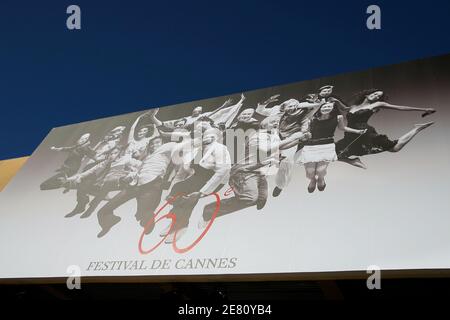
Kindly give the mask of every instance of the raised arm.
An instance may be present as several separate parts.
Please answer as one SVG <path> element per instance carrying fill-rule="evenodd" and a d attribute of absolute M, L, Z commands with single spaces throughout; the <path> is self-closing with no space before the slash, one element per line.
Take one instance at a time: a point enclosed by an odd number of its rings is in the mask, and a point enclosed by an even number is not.
<path fill-rule="evenodd" d="M 231 105 L 232 103 L 232 99 L 227 99 L 219 109 L 225 108 Z M 241 95 L 241 99 L 242 101 L 242 96 L 244 95 Z"/>
<path fill-rule="evenodd" d="M 346 114 L 350 108 L 349 106 L 348 106 L 340 100 L 334 97 L 330 97 L 328 100 L 334 102 L 336 106 L 340 112 L 342 114 Z"/>
<path fill-rule="evenodd" d="M 154 121 L 155 119 L 160 122 L 161 121 L 157 120 L 155 116 L 158 111 L 158 109 L 153 109 L 155 110 L 150 110 L 139 116 L 137 118 L 131 127 L 130 130 L 128 137 L 128 144 L 129 144 L 135 141 L 134 135 L 135 137 L 135 131 L 138 124 L 142 118 L 146 117 L 150 117 L 151 121 L 156 124 Z"/>
<path fill-rule="evenodd" d="M 129 132 L 128 139 L 128 144 L 130 144 L 134 142 L 135 140 L 134 136 L 135 134 L 135 130 L 139 122 L 144 115 L 143 113 L 142 115 L 138 116 L 131 127 Z"/>
<path fill-rule="evenodd" d="M 258 104 L 255 110 L 255 112 L 261 115 L 266 116 L 270 116 L 271 112 L 269 108 L 268 110 L 267 107 L 270 103 L 279 101 L 278 100 L 278 96 L 280 95 L 274 95 L 276 96 L 271 96 L 270 98 L 263 102 Z"/>
<path fill-rule="evenodd" d="M 381 102 L 381 101 L 373 104 L 373 109 L 388 109 L 402 111 L 416 111 L 425 112 L 430 114 L 435 112 L 435 109 L 431 108 L 421 108 L 405 106 L 396 105 L 390 104 L 386 102 Z"/>
<path fill-rule="evenodd" d="M 267 116 L 266 117 L 270 116 L 271 112 L 271 110 L 267 108 L 267 105 L 258 103 L 257 108 L 256 106 L 255 112 L 263 116 Z"/>
<path fill-rule="evenodd" d="M 301 141 L 305 141 L 311 138 L 311 133 L 307 132 L 303 132 L 301 131 L 302 132 L 297 132 L 293 134 L 288 138 L 282 141 L 280 145 L 280 150 L 285 150 L 295 146 Z"/>
<path fill-rule="evenodd" d="M 255 146 L 261 151 L 267 154 L 271 154 L 279 150 L 283 150 L 288 149 L 298 144 L 300 140 L 306 140 L 310 138 L 310 132 L 296 132 L 285 139 L 277 143 L 270 142 L 270 140 L 268 136 L 259 133 L 255 133 L 255 136 L 252 136 L 249 141 L 250 145 Z"/>
<path fill-rule="evenodd" d="M 148 112 L 148 116 L 149 116 L 151 122 L 155 124 L 156 127 L 159 127 L 164 125 L 164 123 L 158 119 L 156 117 L 157 112 L 158 114 L 159 108 L 154 108 Z"/>
<path fill-rule="evenodd" d="M 304 109 L 309 110 L 315 108 L 319 109 L 318 108 L 325 103 L 322 102 L 300 102 L 298 105 L 299 109 Z"/>
<path fill-rule="evenodd" d="M 53 151 L 63 151 L 67 152 L 72 150 L 76 148 L 76 146 L 64 147 L 58 147 L 52 146 L 50 149 Z"/>
<path fill-rule="evenodd" d="M 236 105 L 239 105 L 240 109 L 242 107 L 243 103 L 246 98 L 244 94 L 242 93 L 241 92 L 241 97 L 239 101 L 238 101 Z"/>

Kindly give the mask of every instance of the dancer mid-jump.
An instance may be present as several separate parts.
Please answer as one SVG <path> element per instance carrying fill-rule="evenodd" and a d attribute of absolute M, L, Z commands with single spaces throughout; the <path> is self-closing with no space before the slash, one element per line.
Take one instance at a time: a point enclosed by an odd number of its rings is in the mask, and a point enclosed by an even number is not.
<path fill-rule="evenodd" d="M 362 168 L 366 168 L 357 156 L 379 153 L 384 151 L 397 152 L 401 150 L 413 137 L 424 129 L 432 125 L 435 122 L 429 122 L 422 124 L 416 124 L 414 128 L 396 140 L 391 140 L 385 135 L 379 134 L 368 122 L 371 116 L 382 109 L 388 109 L 402 111 L 416 111 L 423 112 L 422 117 L 428 116 L 436 111 L 432 108 L 420 108 L 390 104 L 384 101 L 384 91 L 373 89 L 361 93 L 355 104 L 350 109 L 347 115 L 348 126 L 358 129 L 365 129 L 367 133 L 360 135 L 350 132 L 346 132 L 343 139 L 336 143 L 336 149 L 339 160 Z"/>
<path fill-rule="evenodd" d="M 303 148 L 300 152 L 299 161 L 305 166 L 306 176 L 310 181 L 308 188 L 308 192 L 312 193 L 317 187 L 321 192 L 326 188 L 325 177 L 329 162 L 336 161 L 337 159 L 334 140 L 334 134 L 337 127 L 347 133 L 352 133 L 358 135 L 364 134 L 366 130 L 358 130 L 345 126 L 344 116 L 340 114 L 338 107 L 335 106 L 335 102 L 327 102 L 321 106 L 317 112 L 309 122 L 309 130 L 311 137 L 305 144 Z"/>

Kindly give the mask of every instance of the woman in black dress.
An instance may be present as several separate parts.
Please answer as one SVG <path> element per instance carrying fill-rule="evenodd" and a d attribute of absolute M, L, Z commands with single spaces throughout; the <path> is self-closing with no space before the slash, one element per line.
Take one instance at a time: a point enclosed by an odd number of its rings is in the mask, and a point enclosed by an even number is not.
<path fill-rule="evenodd" d="M 358 129 L 363 129 L 367 130 L 365 134 L 361 135 L 349 132 L 345 133 L 344 138 L 336 143 L 336 149 L 339 160 L 366 169 L 365 165 L 361 162 L 357 156 L 379 153 L 384 151 L 395 152 L 399 151 L 418 133 L 431 125 L 435 122 L 430 122 L 422 124 L 416 124 L 414 128 L 396 140 L 391 140 L 385 135 L 379 134 L 368 122 L 371 116 L 382 109 L 388 109 L 402 111 L 416 111 L 423 112 L 422 117 L 426 116 L 435 112 L 434 108 L 419 108 L 395 105 L 390 104 L 384 101 L 384 91 L 373 89 L 364 92 L 350 109 L 347 115 L 348 126 Z"/>

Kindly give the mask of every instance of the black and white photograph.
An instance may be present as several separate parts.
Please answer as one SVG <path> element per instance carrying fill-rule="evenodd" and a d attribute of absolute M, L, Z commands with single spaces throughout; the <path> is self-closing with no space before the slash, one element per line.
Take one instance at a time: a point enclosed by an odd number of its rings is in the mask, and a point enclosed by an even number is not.
<path fill-rule="evenodd" d="M 69 265 L 79 265 L 84 276 L 136 276 L 240 274 L 289 274 L 315 272 L 360 271 L 373 264 L 388 270 L 430 269 L 450 266 L 449 205 L 447 201 L 450 151 L 447 140 L 449 115 L 450 55 L 444 55 L 400 64 L 170 106 L 143 106 L 133 113 L 54 128 L 12 181 L 0 195 L 2 215 L 6 222 L 0 225 L 1 275 L 6 278 L 64 276 Z M 57 258 L 52 261 L 38 258 L 49 252 Z M 32 263 L 33 269 L 23 268 Z"/>

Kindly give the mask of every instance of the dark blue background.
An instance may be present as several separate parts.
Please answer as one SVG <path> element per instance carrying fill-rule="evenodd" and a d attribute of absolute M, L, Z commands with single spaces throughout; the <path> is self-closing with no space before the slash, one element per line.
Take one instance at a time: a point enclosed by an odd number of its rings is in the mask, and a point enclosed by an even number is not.
<path fill-rule="evenodd" d="M 1 0 L 0 5 L 0 106 L 1 110 L 0 143 L 0 160 L 30 154 L 52 127 L 140 110 L 152 106 L 160 106 L 265 87 L 436 55 L 450 53 L 450 1 L 317 1 L 115 1 L 73 0 L 43 1 Z M 66 29 L 66 7 L 71 4 L 78 4 L 82 11 L 82 31 L 70 31 Z M 382 10 L 382 30 L 371 31 L 366 28 L 366 7 L 371 4 L 378 4 Z"/>

